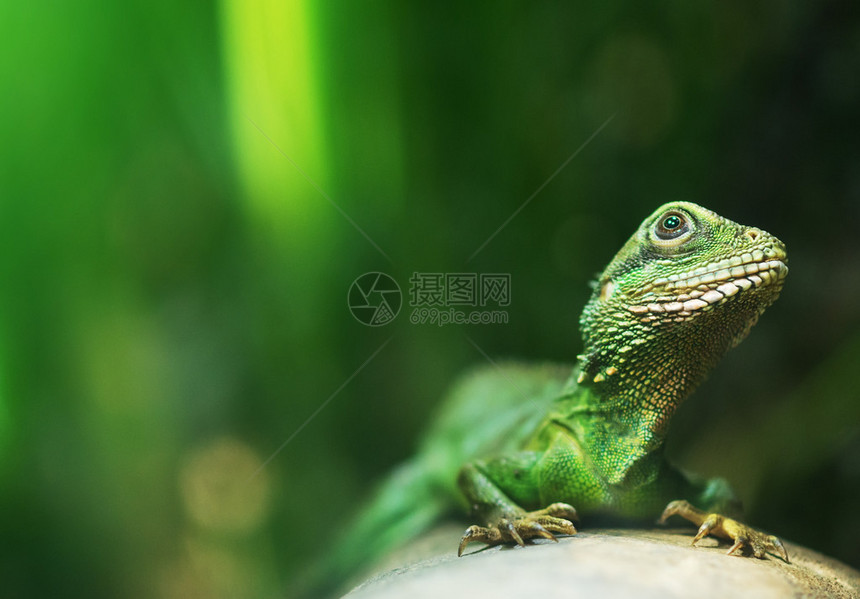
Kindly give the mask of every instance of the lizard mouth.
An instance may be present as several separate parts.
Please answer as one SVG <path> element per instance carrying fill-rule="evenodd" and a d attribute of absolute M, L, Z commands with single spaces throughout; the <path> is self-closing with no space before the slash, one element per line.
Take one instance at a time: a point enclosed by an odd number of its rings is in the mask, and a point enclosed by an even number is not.
<path fill-rule="evenodd" d="M 629 306 L 628 310 L 636 315 L 674 313 L 681 317 L 688 316 L 697 311 L 708 309 L 744 291 L 765 286 L 781 286 L 788 272 L 785 253 L 771 248 L 766 248 L 734 256 L 691 271 L 654 280 L 645 290 L 644 299 L 651 300 L 647 303 Z"/>

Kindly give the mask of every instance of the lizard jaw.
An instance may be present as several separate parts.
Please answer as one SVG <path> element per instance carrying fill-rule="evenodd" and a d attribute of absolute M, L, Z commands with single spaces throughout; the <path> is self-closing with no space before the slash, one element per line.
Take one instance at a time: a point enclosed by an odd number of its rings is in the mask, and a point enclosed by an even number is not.
<path fill-rule="evenodd" d="M 656 321 L 658 314 L 673 314 L 680 319 L 690 316 L 697 311 L 703 311 L 721 303 L 739 293 L 750 289 L 776 285 L 777 294 L 788 272 L 784 253 L 767 248 L 739 255 L 687 272 L 654 281 L 648 286 L 642 302 L 626 307 L 635 315 L 643 316 L 645 321 Z"/>

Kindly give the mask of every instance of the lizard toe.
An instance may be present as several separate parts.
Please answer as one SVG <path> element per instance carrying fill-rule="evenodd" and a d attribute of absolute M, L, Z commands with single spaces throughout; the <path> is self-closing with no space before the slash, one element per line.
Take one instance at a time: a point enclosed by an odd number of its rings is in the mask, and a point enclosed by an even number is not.
<path fill-rule="evenodd" d="M 462 556 L 465 549 L 471 542 L 482 542 L 490 546 L 506 543 L 515 543 L 521 546 L 525 545 L 527 539 L 542 538 L 557 542 L 556 534 L 571 535 L 577 534 L 576 528 L 570 520 L 549 514 L 563 514 L 567 516 L 575 517 L 576 513 L 575 509 L 567 504 L 558 503 L 541 510 L 519 514 L 513 517 L 501 518 L 494 524 L 486 526 L 472 525 L 462 535 L 458 549 L 458 556 Z"/>

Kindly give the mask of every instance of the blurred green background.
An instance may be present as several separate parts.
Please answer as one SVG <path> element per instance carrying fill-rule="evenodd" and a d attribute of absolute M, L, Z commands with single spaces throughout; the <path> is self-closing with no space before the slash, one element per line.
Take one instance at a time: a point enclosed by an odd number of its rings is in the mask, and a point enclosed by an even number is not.
<path fill-rule="evenodd" d="M 577 321 L 593 278 L 648 213 L 665 200 L 691 199 L 739 222 L 759 225 L 788 243 L 791 273 L 781 299 L 675 420 L 669 451 L 686 468 L 731 479 L 758 525 L 860 567 L 860 519 L 860 233 L 860 21 L 849 2 L 591 3 L 472 4 L 443 7 L 430 3 L 224 0 L 220 3 L 86 0 L 72 4 L 0 3 L 0 228 L 0 593 L 5 597 L 72 595 L 95 597 L 275 597 L 329 545 L 377 480 L 411 452 L 449 382 L 467 367 L 484 361 L 464 332 L 491 356 L 572 361 L 580 349 Z M 409 324 L 407 305 L 393 324 L 371 329 L 354 320 L 347 307 L 347 289 L 357 276 L 376 269 L 391 274 L 406 291 L 412 272 L 510 272 L 512 295 L 509 324 L 438 327 Z M 468 258 L 612 115 L 610 122 L 470 263 Z"/>

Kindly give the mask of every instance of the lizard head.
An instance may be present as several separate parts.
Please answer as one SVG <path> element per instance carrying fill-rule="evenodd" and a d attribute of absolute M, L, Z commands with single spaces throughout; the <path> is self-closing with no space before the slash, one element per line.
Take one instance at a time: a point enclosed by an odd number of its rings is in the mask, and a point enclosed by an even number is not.
<path fill-rule="evenodd" d="M 656 373 L 673 368 L 695 385 L 728 349 L 741 341 L 767 307 L 777 299 L 787 273 L 785 246 L 781 241 L 760 229 L 735 223 L 693 203 L 673 202 L 662 206 L 649 216 L 609 264 L 598 281 L 580 320 L 586 350 L 581 359 L 581 376 L 599 382 L 622 370 Z"/>

